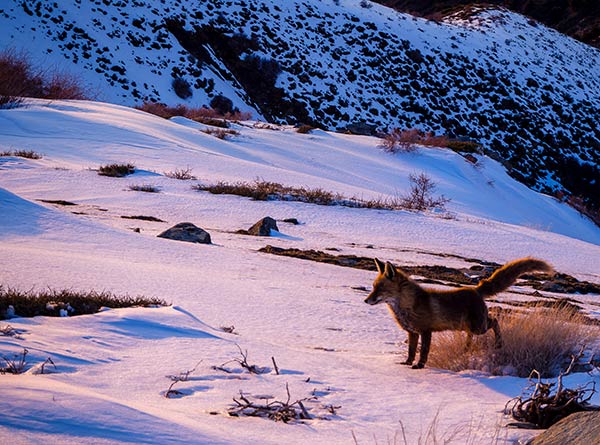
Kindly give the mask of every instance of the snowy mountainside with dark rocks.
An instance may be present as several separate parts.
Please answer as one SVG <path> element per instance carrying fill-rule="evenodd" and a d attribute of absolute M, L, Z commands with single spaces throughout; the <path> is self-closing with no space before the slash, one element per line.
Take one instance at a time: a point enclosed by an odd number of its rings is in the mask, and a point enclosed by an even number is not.
<path fill-rule="evenodd" d="M 600 51 L 517 14 L 502 9 L 478 9 L 468 16 L 458 14 L 437 22 L 411 16 L 367 1 L 265 0 L 211 0 L 200 2 L 190 0 L 80 1 L 33 2 L 9 0 L 0 7 L 0 23 L 3 29 L 2 46 L 26 49 L 36 61 L 74 71 L 99 92 L 99 99 L 130 105 L 150 101 L 197 106 L 231 101 L 233 107 L 274 122 L 304 122 L 330 129 L 342 129 L 359 122 L 380 132 L 392 128 L 414 128 L 478 142 L 488 154 L 502 161 L 512 176 L 538 190 L 579 195 L 593 208 L 599 208 L 600 108 Z"/>

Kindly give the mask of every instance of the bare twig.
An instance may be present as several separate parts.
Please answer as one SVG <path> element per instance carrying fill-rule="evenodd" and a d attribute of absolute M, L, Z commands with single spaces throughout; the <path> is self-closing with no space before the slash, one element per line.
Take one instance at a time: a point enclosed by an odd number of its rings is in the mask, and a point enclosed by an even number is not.
<path fill-rule="evenodd" d="M 228 361 L 224 363 L 219 366 L 213 366 L 213 369 L 231 373 L 232 371 L 225 368 L 225 365 L 235 362 L 252 374 L 264 374 L 270 370 L 267 368 L 261 368 L 256 365 L 248 363 L 248 350 L 243 351 L 239 345 L 240 344 L 236 344 L 240 353 L 241 358 L 236 358 Z"/>
<path fill-rule="evenodd" d="M 169 378 L 172 382 L 166 391 L 165 390 L 164 397 L 169 398 L 180 396 L 184 393 L 178 390 L 173 389 L 174 385 L 178 383 L 188 381 L 191 374 L 196 371 L 196 370 L 202 361 L 201 359 L 195 366 L 195 367 L 190 370 L 184 371 L 177 375 L 169 375 L 165 377 Z"/>
<path fill-rule="evenodd" d="M 40 368 L 40 374 L 44 374 L 45 370 L 45 365 L 50 364 L 56 369 L 56 365 L 55 364 L 49 356 L 42 364 Z"/>
<path fill-rule="evenodd" d="M 276 362 L 274 357 L 271 357 L 274 367 L 276 374 L 276 375 L 280 375 L 279 369 Z"/>

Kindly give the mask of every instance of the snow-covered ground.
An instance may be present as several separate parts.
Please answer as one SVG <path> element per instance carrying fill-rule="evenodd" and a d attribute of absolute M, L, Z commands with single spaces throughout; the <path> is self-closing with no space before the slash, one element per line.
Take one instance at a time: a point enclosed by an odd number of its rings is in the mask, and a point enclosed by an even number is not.
<path fill-rule="evenodd" d="M 241 134 L 225 141 L 201 132 L 201 125 L 181 118 L 169 121 L 123 107 L 93 102 L 33 101 L 27 107 L 0 111 L 0 150 L 33 150 L 44 155 L 41 161 L 0 156 L 0 284 L 21 289 L 91 289 L 161 298 L 173 304 L 167 307 L 108 310 L 92 315 L 64 318 L 17 318 L 3 322 L 22 332 L 19 337 L 0 336 L 0 352 L 7 358 L 27 348 L 31 367 L 50 357 L 58 368 L 51 374 L 0 375 L 0 443 L 23 444 L 355 444 L 373 444 L 402 439 L 403 427 L 409 443 L 417 443 L 437 417 L 437 437 L 461 430 L 454 443 L 507 443 L 533 433 L 504 428 L 503 406 L 526 386 L 526 380 L 513 377 L 494 377 L 475 372 L 454 373 L 431 368 L 415 372 L 398 364 L 406 353 L 405 338 L 384 308 L 364 305 L 365 292 L 352 288 L 371 285 L 375 273 L 256 252 L 267 244 L 377 257 L 400 264 L 465 265 L 461 259 L 435 256 L 440 253 L 500 262 L 528 255 L 546 259 L 559 271 L 599 283 L 600 230 L 575 211 L 510 179 L 498 163 L 483 157 L 476 167 L 449 150 L 422 147 L 417 153 L 390 155 L 377 148 L 378 139 L 315 131 L 305 135 L 284 127 L 261 128 L 250 121 L 233 126 Z M 446 211 L 423 214 L 272 201 L 264 202 L 192 190 L 193 183 L 263 179 L 288 185 L 314 187 L 366 199 L 407 193 L 408 174 L 424 172 L 438 184 L 437 192 L 451 199 Z M 229 417 L 226 410 L 240 391 L 250 397 L 264 396 L 285 401 L 287 384 L 293 400 L 316 396 L 304 404 L 315 419 L 291 426 L 263 419 Z M 209 231 L 213 245 L 199 245 L 156 238 L 160 231 L 187 220 Z M 267 239 L 236 234 L 266 215 L 278 219 L 279 233 Z M 271 372 L 253 376 L 230 362 L 231 375 L 212 368 L 241 356 L 238 346 L 247 353 L 249 363 L 271 368 Z M 100 177 L 94 169 L 112 162 L 136 164 L 136 174 L 123 178 Z M 174 385 L 183 395 L 165 399 L 171 376 L 194 369 L 188 380 Z M 190 167 L 198 182 L 167 178 L 163 173 Z M 134 192 L 129 185 L 154 184 L 161 193 Z M 597 374 L 571 376 L 566 383 L 600 379 Z M 133 215 L 155 216 L 165 223 L 123 219 Z M 39 200 L 69 200 L 78 206 L 63 207 L 45 203 Z M 281 222 L 286 218 L 298 218 L 299 226 Z M 222 326 L 235 326 L 235 334 L 224 333 Z M 281 371 L 276 375 L 272 357 Z"/>

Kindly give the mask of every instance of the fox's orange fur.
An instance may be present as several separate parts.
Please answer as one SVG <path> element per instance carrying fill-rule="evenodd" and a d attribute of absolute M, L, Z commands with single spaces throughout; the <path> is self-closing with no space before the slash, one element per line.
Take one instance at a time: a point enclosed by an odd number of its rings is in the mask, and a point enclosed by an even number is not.
<path fill-rule="evenodd" d="M 415 282 L 389 262 L 385 263 L 375 259 L 378 273 L 373 285 L 373 290 L 365 300 L 367 304 L 374 305 L 382 302 L 386 303 L 399 326 L 408 332 L 409 340 L 408 358 L 404 363 L 411 366 L 415 358 L 419 336 L 421 336 L 421 349 L 419 361 L 413 368 L 423 368 L 427 360 L 433 331 L 454 330 L 467 331 L 469 342 L 472 334 L 481 335 L 490 329 L 494 330 L 496 347 L 501 347 L 502 340 L 498 321 L 489 315 L 485 299 L 506 289 L 514 283 L 522 274 L 535 271 L 553 273 L 552 267 L 544 261 L 533 258 L 523 258 L 508 263 L 498 269 L 488 278 L 481 280 L 477 286 L 465 286 L 449 290 L 426 289 Z"/>

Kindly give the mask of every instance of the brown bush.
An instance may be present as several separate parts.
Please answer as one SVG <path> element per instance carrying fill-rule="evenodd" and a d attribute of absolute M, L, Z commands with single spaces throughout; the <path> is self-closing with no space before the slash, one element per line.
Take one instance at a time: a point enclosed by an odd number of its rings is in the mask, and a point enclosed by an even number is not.
<path fill-rule="evenodd" d="M 162 103 L 148 102 L 144 102 L 143 104 L 135 107 L 137 109 L 146 112 L 168 119 L 176 116 L 180 116 L 209 125 L 222 127 L 226 127 L 228 123 L 222 124 L 223 120 L 231 120 L 236 121 L 243 120 L 247 120 L 251 118 L 250 112 L 240 112 L 220 114 L 216 109 L 204 107 L 190 107 L 180 104 L 173 107 Z"/>
<path fill-rule="evenodd" d="M 384 135 L 383 140 L 380 146 L 383 150 L 390 153 L 407 152 L 412 152 L 417 150 L 417 145 L 441 147 L 445 147 L 448 145 L 449 141 L 448 137 L 443 135 L 436 135 L 430 132 L 423 132 L 417 129 L 407 129 L 401 130 L 398 128 L 393 128 L 388 134 Z"/>
<path fill-rule="evenodd" d="M 23 52 L 19 52 L 14 49 L 6 49 L 0 52 L 0 108 L 11 108 L 21 105 L 23 97 L 31 97 L 51 99 L 86 99 L 91 98 L 78 77 L 68 73 L 50 69 L 42 70 L 33 66 L 27 54 Z"/>
<path fill-rule="evenodd" d="M 527 377 L 534 368 L 544 377 L 557 375 L 564 363 L 584 345 L 588 345 L 593 337 L 593 327 L 584 324 L 586 318 L 574 309 L 566 306 L 551 308 L 537 306 L 528 311 L 499 311 L 498 317 L 504 345 L 500 349 L 495 349 L 493 335 L 489 333 L 481 336 L 475 336 L 471 348 L 466 351 L 466 334 L 459 332 L 443 332 L 434 334 L 429 364 L 434 367 L 457 371 L 469 369 L 480 370 L 496 375 L 508 374 Z"/>

